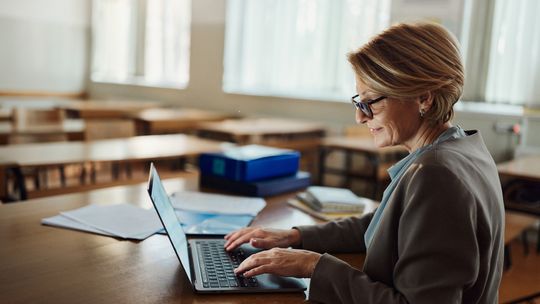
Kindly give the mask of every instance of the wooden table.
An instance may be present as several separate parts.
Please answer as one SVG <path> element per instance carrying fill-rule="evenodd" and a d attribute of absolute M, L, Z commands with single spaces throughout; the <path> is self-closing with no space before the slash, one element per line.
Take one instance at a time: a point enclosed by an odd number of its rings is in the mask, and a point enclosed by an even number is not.
<path fill-rule="evenodd" d="M 0 108 L 0 122 L 8 122 L 12 120 L 12 109 L 4 108 Z"/>
<path fill-rule="evenodd" d="M 172 109 L 174 108 L 153 108 L 149 109 L 146 109 L 131 115 L 135 122 L 135 124 L 137 135 L 151 135 L 160 134 L 183 133 L 195 130 L 201 123 L 219 121 L 232 118 L 232 115 L 204 110 L 184 108 Z"/>
<path fill-rule="evenodd" d="M 111 119 L 128 118 L 135 113 L 149 108 L 158 107 L 160 103 L 154 102 L 131 101 L 117 100 L 108 100 L 104 101 L 96 100 L 82 100 L 78 101 L 73 101 L 59 106 L 66 112 L 67 117 L 71 118 L 92 119 Z"/>
<path fill-rule="evenodd" d="M 272 118 L 244 118 L 246 119 L 226 120 L 221 122 L 207 123 L 201 124 L 198 128 L 199 136 L 234 142 L 240 144 L 250 144 L 287 141 L 293 144 L 295 140 L 310 139 L 319 139 L 325 135 L 325 129 L 322 125 L 315 123 L 284 119 Z"/>
<path fill-rule="evenodd" d="M 215 152 L 221 150 L 222 143 L 187 135 L 179 134 L 175 135 L 161 135 L 143 136 L 121 139 L 98 140 L 89 142 L 62 142 L 18 145 L 0 147 L 0 163 L 16 163 L 22 166 L 51 166 L 73 164 L 87 162 L 112 162 L 149 161 L 159 159 L 175 158 L 181 156 L 197 155 L 204 152 Z"/>
<path fill-rule="evenodd" d="M 324 126 L 316 123 L 286 119 L 270 118 L 244 118 L 246 119 L 227 120 L 219 122 L 207 123 L 201 124 L 198 128 L 197 134 L 202 137 L 233 142 L 241 145 L 250 144 L 258 144 L 290 149 L 297 150 L 302 153 L 301 166 L 302 169 L 308 171 L 315 176 L 317 169 L 317 153 L 319 145 L 326 132 Z"/>
<path fill-rule="evenodd" d="M 181 165 L 185 163 L 186 158 L 205 152 L 216 152 L 222 150 L 222 143 L 197 137 L 179 134 L 180 135 L 164 135 L 140 136 L 129 138 L 101 140 L 86 142 L 62 142 L 16 145 L 0 147 L 0 164 L 17 164 L 21 169 L 28 168 L 38 169 L 59 168 L 69 165 L 80 164 L 112 163 L 117 165 L 138 162 L 147 162 L 161 160 L 174 160 L 178 159 Z M 95 183 L 95 175 L 90 178 Z"/>
<path fill-rule="evenodd" d="M 304 293 L 281 294 L 221 295 L 195 295 L 180 268 L 179 262 L 167 237 L 163 235 L 155 235 L 141 242 L 128 241 L 81 232 L 40 225 L 40 219 L 58 214 L 62 211 L 78 208 L 88 204 L 104 204 L 129 203 L 150 209 L 151 205 L 144 185 L 118 187 L 34 200 L 16 204 L 0 205 L 0 302 L 7 303 L 213 303 L 303 303 Z M 254 221 L 254 225 L 262 225 L 277 228 L 287 228 L 296 225 L 317 223 L 315 219 L 287 205 L 285 199 L 295 194 L 287 194 L 267 199 L 268 205 Z M 197 178 L 192 176 L 185 179 L 165 180 L 165 188 L 169 193 L 177 190 L 197 188 Z M 337 255 L 357 267 L 361 267 L 364 255 Z"/>
<path fill-rule="evenodd" d="M 540 156 L 529 156 L 525 157 L 519 158 L 510 161 L 498 164 L 497 167 L 499 174 L 503 183 L 503 192 L 506 209 L 524 213 L 535 216 L 540 219 L 540 197 L 536 199 L 536 203 L 528 203 L 517 201 L 515 195 L 517 191 L 521 191 L 527 187 L 532 191 L 531 187 L 535 187 L 538 192 L 540 188 Z M 540 252 L 540 234 L 539 232 L 537 242 L 537 252 Z"/>
<path fill-rule="evenodd" d="M 367 181 L 373 185 L 373 191 L 371 198 L 376 199 L 381 186 L 379 184 L 383 176 L 387 177 L 386 169 L 392 164 L 408 153 L 402 146 L 381 148 L 376 147 L 371 137 L 349 136 L 326 137 L 322 142 L 319 148 L 319 184 L 324 185 L 324 179 L 326 174 L 338 175 L 344 177 L 344 181 L 341 187 L 351 188 L 353 179 L 359 179 Z M 344 153 L 344 162 L 342 167 L 329 166 L 327 159 L 328 155 L 334 151 L 339 151 Z M 368 165 L 365 170 L 354 170 L 353 165 L 353 157 L 356 153 L 366 158 Z"/>
<path fill-rule="evenodd" d="M 178 260 L 166 236 L 155 235 L 141 242 L 128 241 L 77 231 L 40 225 L 41 219 L 90 204 L 106 204 L 129 203 L 146 208 L 151 208 L 145 184 L 124 186 L 31 200 L 14 204 L 0 205 L 0 293 L 0 302 L 5 303 L 34 303 L 38 302 L 63 303 L 232 303 L 303 303 L 304 294 L 218 295 L 200 295 L 194 294 L 180 268 Z M 268 204 L 256 218 L 253 225 L 287 229 L 294 225 L 309 225 L 321 222 L 308 215 L 287 205 L 286 200 L 295 194 L 289 193 L 266 199 Z M 197 174 L 187 173 L 183 178 L 164 180 L 164 185 L 168 193 L 180 190 L 198 190 Z M 336 256 L 361 269 L 365 257 L 360 254 L 338 254 Z M 516 218 L 510 219 L 507 214 L 506 223 L 513 223 Z M 505 244 L 506 238 L 515 233 L 506 231 Z"/>
<path fill-rule="evenodd" d="M 540 216 L 540 198 L 537 199 L 537 203 L 530 204 L 526 204 L 515 201 L 515 192 L 520 190 L 524 187 L 537 187 L 537 192 L 540 187 L 540 156 L 529 156 L 516 159 L 506 162 L 497 165 L 498 171 L 502 181 L 503 181 L 503 190 L 506 208 Z M 540 243 L 538 249 L 540 252 Z M 540 235 L 539 237 L 539 244 L 540 242 Z"/>
<path fill-rule="evenodd" d="M 530 156 L 518 158 L 510 161 L 498 164 L 497 167 L 499 174 L 504 177 L 513 178 L 525 179 L 540 183 L 540 155 L 535 156 Z"/>
<path fill-rule="evenodd" d="M 38 123 L 30 125 L 15 125 L 10 122 L 0 122 L 0 145 L 4 145 L 12 143 L 29 142 L 37 142 L 52 141 L 67 140 L 71 141 L 80 140 L 84 138 L 85 125 L 84 121 L 71 119 L 56 123 Z"/>

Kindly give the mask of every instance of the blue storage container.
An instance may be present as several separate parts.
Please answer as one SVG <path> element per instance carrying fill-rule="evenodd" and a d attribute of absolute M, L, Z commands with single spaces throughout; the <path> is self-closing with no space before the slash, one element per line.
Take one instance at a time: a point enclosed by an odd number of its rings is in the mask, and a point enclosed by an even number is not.
<path fill-rule="evenodd" d="M 202 175 L 209 175 L 221 177 L 232 180 L 248 182 L 289 175 L 295 174 L 299 168 L 300 153 L 296 151 L 257 145 L 246 145 L 248 146 L 234 147 L 220 153 L 204 153 L 199 156 L 199 166 Z"/>

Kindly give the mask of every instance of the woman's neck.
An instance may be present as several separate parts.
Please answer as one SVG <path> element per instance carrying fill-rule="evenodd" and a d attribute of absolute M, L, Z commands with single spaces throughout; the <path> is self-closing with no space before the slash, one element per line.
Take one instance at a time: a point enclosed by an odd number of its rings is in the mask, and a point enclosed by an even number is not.
<path fill-rule="evenodd" d="M 426 123 L 424 123 L 414 137 L 409 141 L 404 144 L 405 148 L 411 153 L 422 147 L 426 146 L 433 143 L 442 133 L 449 129 L 452 125 L 449 122 L 435 126 L 431 126 Z"/>

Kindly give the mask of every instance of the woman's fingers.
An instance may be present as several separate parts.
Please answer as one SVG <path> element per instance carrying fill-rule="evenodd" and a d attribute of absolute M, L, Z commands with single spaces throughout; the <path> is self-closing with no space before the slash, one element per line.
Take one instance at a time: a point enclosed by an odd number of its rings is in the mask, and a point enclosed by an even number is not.
<path fill-rule="evenodd" d="M 244 228 L 239 230 L 238 230 L 227 235 L 225 237 L 226 243 L 225 241 L 224 248 L 227 250 L 232 250 L 243 243 L 248 242 L 254 230 L 254 228 Z M 248 236 L 250 237 L 245 237 Z"/>
<path fill-rule="evenodd" d="M 248 272 L 253 269 L 271 263 L 271 259 L 268 259 L 268 255 L 267 252 L 259 252 L 261 253 L 254 254 L 250 256 L 246 259 L 234 270 L 235 274 L 244 274 L 246 277 L 246 272 Z"/>
<path fill-rule="evenodd" d="M 317 253 L 303 250 L 275 248 L 270 250 L 264 251 L 253 255 L 244 260 L 235 271 L 236 274 L 242 274 L 247 277 L 254 276 L 265 273 L 275 274 L 284 276 L 305 277 L 311 277 L 314 268 L 320 258 L 321 255 Z"/>

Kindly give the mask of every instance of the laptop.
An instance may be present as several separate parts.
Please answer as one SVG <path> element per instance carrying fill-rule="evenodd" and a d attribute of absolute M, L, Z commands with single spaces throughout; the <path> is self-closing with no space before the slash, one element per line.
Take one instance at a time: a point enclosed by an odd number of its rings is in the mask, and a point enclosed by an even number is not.
<path fill-rule="evenodd" d="M 260 250 L 245 244 L 231 252 L 224 251 L 224 238 L 196 238 L 188 240 L 179 220 L 176 216 L 175 212 L 161 181 L 157 171 L 152 163 L 150 167 L 148 186 L 148 192 L 174 250 L 186 275 L 196 293 L 245 293 L 268 292 L 303 292 L 307 287 L 301 279 L 265 274 L 250 278 L 235 275 L 233 271 L 244 259 Z"/>

